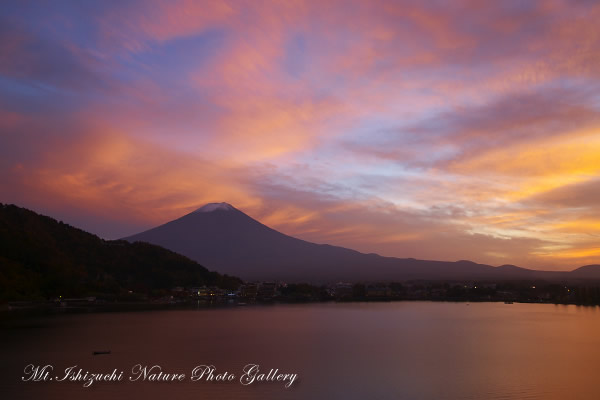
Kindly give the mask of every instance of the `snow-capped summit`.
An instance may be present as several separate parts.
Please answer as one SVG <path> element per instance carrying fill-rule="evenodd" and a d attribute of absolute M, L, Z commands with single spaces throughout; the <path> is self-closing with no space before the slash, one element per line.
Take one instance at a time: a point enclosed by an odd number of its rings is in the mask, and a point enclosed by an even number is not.
<path fill-rule="evenodd" d="M 219 210 L 222 211 L 229 211 L 234 210 L 234 207 L 229 204 L 225 202 L 220 202 L 222 203 L 209 203 L 198 209 L 194 212 L 211 212 Z"/>

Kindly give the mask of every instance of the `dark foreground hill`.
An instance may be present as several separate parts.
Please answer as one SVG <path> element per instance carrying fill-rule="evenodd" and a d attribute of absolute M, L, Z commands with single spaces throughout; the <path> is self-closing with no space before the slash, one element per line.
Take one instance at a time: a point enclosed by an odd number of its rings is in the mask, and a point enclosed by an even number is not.
<path fill-rule="evenodd" d="M 13 205 L 0 205 L 0 300 L 31 299 L 46 299 L 60 296 L 67 297 L 110 293 L 115 294 L 132 292 L 150 294 L 177 286 L 214 285 L 221 287 L 235 287 L 240 283 L 239 279 L 213 272 L 186 257 L 155 245 L 144 243 L 130 243 L 126 241 L 105 241 L 96 236 L 53 219 Z"/>
<path fill-rule="evenodd" d="M 600 279 L 600 266 L 590 266 L 571 272 L 556 272 L 531 270 L 510 265 L 496 267 L 462 260 L 455 262 L 420 260 L 409 258 L 382 257 L 376 254 L 366 254 L 350 249 L 323 244 L 316 244 L 288 236 L 266 226 L 227 203 L 210 203 L 195 211 L 180 218 L 125 239 L 132 242 L 141 241 L 159 245 L 191 258 L 222 273 L 226 273 L 250 280 L 280 280 L 292 282 L 379 281 L 426 280 L 547 280 Z"/>

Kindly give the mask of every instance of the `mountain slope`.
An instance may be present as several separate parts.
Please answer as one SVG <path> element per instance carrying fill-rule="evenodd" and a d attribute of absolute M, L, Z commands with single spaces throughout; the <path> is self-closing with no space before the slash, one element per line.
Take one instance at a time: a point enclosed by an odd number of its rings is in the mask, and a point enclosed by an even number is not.
<path fill-rule="evenodd" d="M 160 289 L 169 289 L 173 287 L 205 284 L 227 286 L 237 285 L 240 280 L 209 271 L 194 261 L 166 249 L 146 243 L 129 243 L 125 241 L 105 241 L 91 234 L 17 206 L 0 204 L 0 300 L 23 299 L 80 296 L 95 293 L 117 293 L 130 290 L 145 293 Z"/>
<path fill-rule="evenodd" d="M 569 273 L 571 276 L 580 278 L 585 279 L 600 279 L 600 265 L 594 264 L 596 265 L 588 265 L 580 267 L 574 270 Z"/>
<path fill-rule="evenodd" d="M 312 243 L 285 235 L 266 226 L 226 203 L 211 203 L 180 218 L 144 232 L 125 238 L 129 242 L 142 241 L 159 245 L 191 258 L 220 272 L 236 275 L 246 279 L 325 282 L 341 280 L 364 281 L 418 279 L 462 280 L 467 279 L 541 279 L 566 278 L 565 273 L 534 271 L 512 266 L 493 267 L 468 261 L 448 262 L 383 257 L 375 254 L 365 254 L 346 248 Z"/>

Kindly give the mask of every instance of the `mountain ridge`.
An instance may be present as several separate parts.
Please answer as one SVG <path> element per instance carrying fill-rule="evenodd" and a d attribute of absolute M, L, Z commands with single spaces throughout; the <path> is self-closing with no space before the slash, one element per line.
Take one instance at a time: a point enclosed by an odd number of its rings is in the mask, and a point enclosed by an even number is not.
<path fill-rule="evenodd" d="M 512 265 L 494 266 L 463 260 L 453 262 L 382 256 L 374 253 L 365 254 L 345 247 L 313 243 L 284 234 L 261 223 L 228 203 L 210 203 L 197 210 L 209 208 L 210 212 L 192 212 L 169 222 L 125 238 L 129 242 L 144 241 L 162 246 L 209 266 L 220 272 L 238 276 L 247 280 L 272 280 L 326 282 L 337 281 L 382 281 L 418 279 L 428 280 L 471 280 L 558 279 L 600 279 L 600 268 L 585 269 L 576 273 L 533 270 Z"/>
<path fill-rule="evenodd" d="M 118 296 L 124 293 L 155 294 L 176 286 L 189 286 L 214 285 L 233 288 L 241 282 L 238 278 L 226 276 L 210 271 L 189 258 L 149 243 L 131 243 L 124 241 L 106 241 L 90 233 L 51 218 L 17 206 L 0 204 L 0 300 L 31 299 L 45 299 L 57 297 L 78 297 L 84 295 L 97 294 Z"/>

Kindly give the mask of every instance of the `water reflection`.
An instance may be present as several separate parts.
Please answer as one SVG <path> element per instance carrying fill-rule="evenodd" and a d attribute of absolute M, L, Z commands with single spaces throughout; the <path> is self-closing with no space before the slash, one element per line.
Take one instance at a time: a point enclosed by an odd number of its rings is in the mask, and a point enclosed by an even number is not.
<path fill-rule="evenodd" d="M 21 320 L 4 326 L 1 332 L 2 353 L 0 391 L 14 398 L 80 399 L 85 398 L 164 398 L 321 399 L 339 398 L 350 399 L 561 399 L 568 398 L 595 399 L 600 389 L 595 367 L 600 355 L 600 316 L 598 308 L 539 304 L 459 303 L 397 302 L 393 303 L 358 303 L 240 307 L 230 309 L 69 315 Z M 173 383 L 143 382 L 95 383 L 88 389 L 77 383 L 21 383 L 23 366 L 30 364 L 54 364 L 60 370 L 76 364 L 85 370 L 98 372 L 119 369 L 129 371 L 134 364 L 159 365 L 168 372 L 189 374 L 199 364 L 214 365 L 218 371 L 240 374 L 246 364 L 258 364 L 265 373 L 271 369 L 299 374 L 298 380 L 288 389 L 276 381 L 243 386 L 236 382 L 181 382 Z M 111 355 L 93 356 L 92 350 L 111 349 Z"/>

